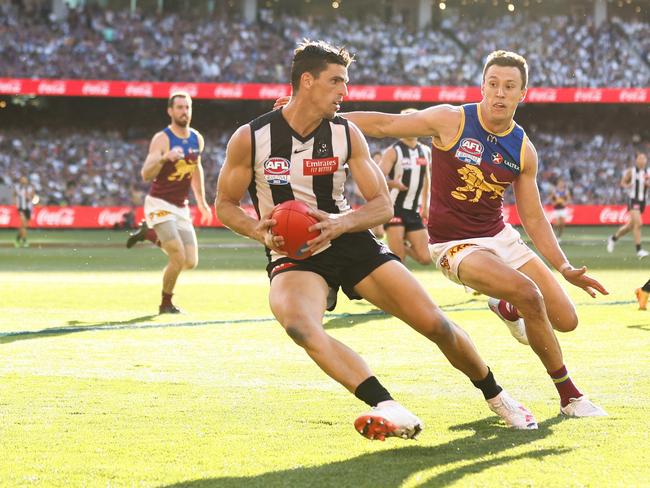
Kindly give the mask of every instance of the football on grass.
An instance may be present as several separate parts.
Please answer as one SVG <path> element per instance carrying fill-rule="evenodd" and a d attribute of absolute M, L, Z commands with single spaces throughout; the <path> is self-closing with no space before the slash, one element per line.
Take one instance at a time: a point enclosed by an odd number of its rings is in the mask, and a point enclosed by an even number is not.
<path fill-rule="evenodd" d="M 311 255 L 311 251 L 307 251 L 307 241 L 315 238 L 321 233 L 318 230 L 310 232 L 307 229 L 319 221 L 308 214 L 310 207 L 301 201 L 294 200 L 290 200 L 277 205 L 273 210 L 270 217 L 278 222 L 270 229 L 273 234 L 284 238 L 284 245 L 281 249 L 289 254 L 287 255 L 294 259 L 305 259 Z"/>

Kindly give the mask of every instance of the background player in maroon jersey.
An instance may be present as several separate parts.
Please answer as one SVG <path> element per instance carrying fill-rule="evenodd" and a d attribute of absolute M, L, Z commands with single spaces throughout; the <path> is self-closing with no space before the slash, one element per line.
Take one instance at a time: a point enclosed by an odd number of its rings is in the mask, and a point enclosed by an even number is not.
<path fill-rule="evenodd" d="M 170 95 L 167 112 L 171 120 L 170 125 L 153 136 L 141 173 L 144 181 L 152 181 L 151 189 L 145 199 L 145 213 L 146 223 L 127 241 L 127 247 L 131 247 L 137 241 L 147 239 L 154 241 L 158 240 L 162 249 L 168 256 L 168 263 L 163 272 L 162 299 L 159 308 L 159 313 L 179 313 L 180 311 L 172 302 L 172 296 L 177 279 L 182 270 L 195 268 L 198 263 L 198 250 L 196 236 L 187 202 L 190 186 L 193 191 L 201 216 L 201 224 L 209 224 L 212 219 L 212 212 L 205 199 L 204 177 L 200 156 L 204 147 L 204 140 L 201 134 L 190 126 L 192 111 L 192 100 L 188 93 L 181 92 Z"/>
<path fill-rule="evenodd" d="M 350 60 L 347 52 L 324 43 L 306 41 L 296 49 L 292 69 L 293 100 L 280 111 L 271 112 L 239 128 L 229 141 L 226 158 L 218 180 L 216 208 L 220 220 L 235 232 L 256 240 L 269 248 L 270 304 L 273 313 L 291 338 L 308 353 L 323 371 L 374 409 L 358 418 L 355 425 L 365 437 L 398 435 L 413 438 L 421 428 L 420 420 L 395 401 L 379 382 L 359 355 L 326 333 L 322 324 L 331 288 L 335 291 L 341 286 L 350 299 L 364 298 L 378 307 L 405 322 L 437 345 L 453 366 L 462 371 L 483 394 L 490 409 L 502 417 L 508 425 L 523 429 L 537 428 L 534 416 L 496 384 L 494 377 L 479 355 L 467 334 L 445 316 L 407 269 L 366 230 L 392 217 L 392 207 L 384 177 L 376 164 L 372 162 L 365 140 L 357 128 L 336 116 L 340 102 L 347 93 L 347 70 Z M 282 194 L 305 201 L 312 198 L 320 176 L 305 176 L 303 155 L 309 158 L 318 136 L 323 133 L 329 134 L 324 144 L 331 147 L 349 140 L 350 144 L 339 167 L 341 173 L 347 165 L 366 202 L 355 210 L 334 214 L 315 209 L 310 213 L 320 221 L 312 227 L 322 232 L 310 244 L 310 248 L 318 253 L 300 261 L 277 257 L 283 240 L 269 232 L 275 222 L 268 217 Z M 283 153 L 287 171 L 282 182 L 266 178 L 266 162 L 280 160 Z M 251 218 L 239 205 L 249 188 L 260 219 Z M 338 178 L 323 198 L 341 194 L 345 178 Z M 347 135 L 339 131 L 340 142 L 332 137 L 334 124 L 347 127 Z"/>
<path fill-rule="evenodd" d="M 542 256 L 570 283 L 585 290 L 591 297 L 608 293 L 600 283 L 586 274 L 586 267 L 576 268 L 572 266 L 560 248 L 542 207 L 536 182 L 537 156 L 534 146 L 525 135 L 519 140 L 521 165 L 508 181 L 501 181 L 492 174 L 489 180 L 471 164 L 462 164 L 451 150 L 456 146 L 465 126 L 465 108 L 456 106 L 439 105 L 411 114 L 387 114 L 375 112 L 356 112 L 343 115 L 358 125 L 364 134 L 375 137 L 432 137 L 434 149 L 429 229 L 432 256 L 447 277 L 497 299 L 491 308 L 507 323 L 518 340 L 529 344 L 541 360 L 558 390 L 561 401 L 561 413 L 571 416 L 602 416 L 607 414 L 587 399 L 573 383 L 566 370 L 560 345 L 552 329 L 564 332 L 574 330 L 578 324 L 576 310 L 570 299 L 544 262 L 527 248 L 516 232 L 504 224 L 502 213 L 502 194 L 511 181 L 514 190 L 518 211 L 525 230 Z M 528 67 L 525 59 L 515 53 L 496 51 L 489 55 L 484 68 L 481 88 L 483 99 L 474 109 L 478 115 L 477 130 L 483 138 L 498 147 L 499 139 L 509 136 L 516 126 L 520 134 L 524 132 L 513 120 L 517 106 L 526 96 Z M 499 152 L 486 156 L 500 164 L 499 175 L 506 175 Z M 473 144 L 470 139 L 465 156 L 476 157 L 471 151 L 482 146 Z M 490 160 L 478 158 L 475 163 L 490 168 Z M 463 191 L 468 188 L 473 190 L 471 199 Z M 441 241 L 437 234 L 448 236 Z M 479 210 L 483 217 L 475 219 Z"/>

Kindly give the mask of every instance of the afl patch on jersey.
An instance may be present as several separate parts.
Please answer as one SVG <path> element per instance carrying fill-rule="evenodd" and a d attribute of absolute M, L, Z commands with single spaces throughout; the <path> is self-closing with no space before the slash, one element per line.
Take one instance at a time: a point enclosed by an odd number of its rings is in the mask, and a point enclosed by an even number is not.
<path fill-rule="evenodd" d="M 266 160 L 263 164 L 265 181 L 266 180 L 269 185 L 285 185 L 289 184 L 290 172 L 290 162 L 286 159 L 278 157 L 273 157 Z"/>
<path fill-rule="evenodd" d="M 484 148 L 483 144 L 479 140 L 472 138 L 464 138 L 461 142 L 454 156 L 459 160 L 466 163 L 474 165 L 480 165 Z"/>

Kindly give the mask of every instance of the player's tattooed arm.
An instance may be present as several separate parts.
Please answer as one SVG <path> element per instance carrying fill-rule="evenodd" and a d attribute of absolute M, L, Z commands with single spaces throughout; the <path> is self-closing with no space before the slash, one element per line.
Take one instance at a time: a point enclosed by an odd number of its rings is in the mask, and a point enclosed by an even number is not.
<path fill-rule="evenodd" d="M 235 132 L 228 143 L 225 162 L 220 172 L 217 184 L 217 195 L 215 203 L 216 214 L 225 226 L 237 233 L 256 240 L 281 254 L 287 254 L 279 249 L 284 243 L 283 237 L 271 235 L 270 228 L 277 223 L 267 215 L 258 220 L 251 217 L 241 208 L 240 203 L 243 198 L 254 175 L 252 167 L 250 163 L 252 151 L 250 125 L 243 125 Z"/>

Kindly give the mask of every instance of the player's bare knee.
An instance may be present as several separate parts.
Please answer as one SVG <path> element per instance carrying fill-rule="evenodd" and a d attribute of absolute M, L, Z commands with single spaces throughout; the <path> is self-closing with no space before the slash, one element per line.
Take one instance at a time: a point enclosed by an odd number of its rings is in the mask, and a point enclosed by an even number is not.
<path fill-rule="evenodd" d="M 422 265 L 428 265 L 432 264 L 432 260 L 430 254 L 427 252 L 419 252 L 414 256 L 417 262 Z"/>
<path fill-rule="evenodd" d="M 453 333 L 453 324 L 441 311 L 437 309 L 430 314 L 427 318 L 427 326 L 422 332 L 428 339 L 436 343 L 449 339 Z"/>
<path fill-rule="evenodd" d="M 571 306 L 568 310 L 564 311 L 561 317 L 554 318 L 550 318 L 554 329 L 560 332 L 570 332 L 576 329 L 578 325 L 579 321 L 576 311 Z"/>
<path fill-rule="evenodd" d="M 188 270 L 197 268 L 198 263 L 198 258 L 197 258 L 193 256 L 186 256 L 184 264 L 184 269 Z"/>
<path fill-rule="evenodd" d="M 522 285 L 518 287 L 516 298 L 511 301 L 525 317 L 531 315 L 540 315 L 545 313 L 545 305 L 543 296 L 538 287 L 530 280 L 526 280 Z"/>
<path fill-rule="evenodd" d="M 296 344 L 305 349 L 317 349 L 320 339 L 320 334 L 316 331 L 308 327 L 297 325 L 295 322 L 284 326 L 285 330 L 287 334 Z"/>

